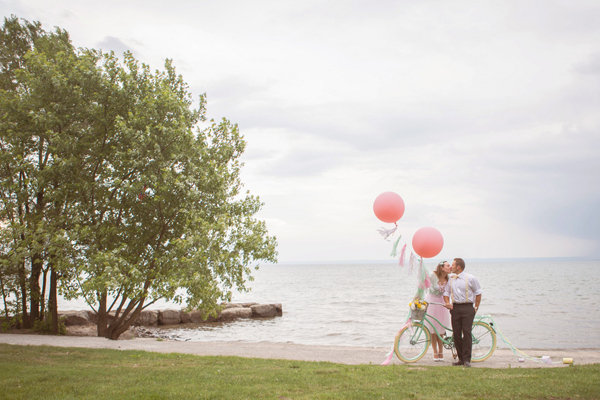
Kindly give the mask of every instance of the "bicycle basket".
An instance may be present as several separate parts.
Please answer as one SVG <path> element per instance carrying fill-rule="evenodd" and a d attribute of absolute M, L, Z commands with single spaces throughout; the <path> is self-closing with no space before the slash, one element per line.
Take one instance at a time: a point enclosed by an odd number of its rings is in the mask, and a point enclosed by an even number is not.
<path fill-rule="evenodd" d="M 424 308 L 420 309 L 415 309 L 417 310 L 411 309 L 411 319 L 414 320 L 422 320 L 424 317 L 426 313 L 428 305 L 426 304 Z"/>

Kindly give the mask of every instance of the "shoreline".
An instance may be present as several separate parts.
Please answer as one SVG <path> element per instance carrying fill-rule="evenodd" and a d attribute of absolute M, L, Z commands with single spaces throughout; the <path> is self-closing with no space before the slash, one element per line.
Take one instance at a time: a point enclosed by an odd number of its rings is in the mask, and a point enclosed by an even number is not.
<path fill-rule="evenodd" d="M 91 336 L 59 336 L 34 334 L 2 333 L 0 337 L 0 343 L 14 345 L 48 346 L 124 350 L 135 350 L 165 353 L 179 353 L 203 356 L 232 356 L 250 358 L 279 359 L 302 361 L 328 362 L 352 365 L 366 364 L 378 365 L 383 362 L 390 349 L 377 347 L 331 346 L 323 345 L 306 345 L 290 343 L 264 342 L 228 342 L 224 341 L 202 342 L 159 340 L 155 338 L 138 338 L 115 340 Z M 569 367 L 562 362 L 563 358 L 572 358 L 574 365 L 591 364 L 600 364 L 600 349 L 523 349 L 524 352 L 533 357 L 550 356 L 551 364 L 527 359 L 523 362 L 518 362 L 518 358 L 510 349 L 496 349 L 492 357 L 482 362 L 471 364 L 477 368 L 538 368 Z M 405 364 L 394 356 L 391 363 L 395 365 L 422 366 L 451 366 L 452 357 L 449 352 L 445 352 L 445 362 L 433 362 L 433 352 L 429 352 L 417 363 Z"/>

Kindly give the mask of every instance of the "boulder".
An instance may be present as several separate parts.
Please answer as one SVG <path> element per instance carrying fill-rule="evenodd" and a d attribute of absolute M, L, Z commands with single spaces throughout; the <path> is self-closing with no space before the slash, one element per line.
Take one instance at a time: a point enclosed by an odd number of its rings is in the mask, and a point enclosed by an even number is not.
<path fill-rule="evenodd" d="M 134 322 L 134 326 L 157 326 L 158 322 L 159 312 L 156 310 L 143 310 Z"/>
<path fill-rule="evenodd" d="M 162 310 L 158 312 L 158 321 L 159 325 L 172 325 L 179 324 L 181 321 L 180 315 L 180 311 L 176 310 Z"/>
<path fill-rule="evenodd" d="M 194 323 L 217 322 L 217 318 L 210 316 L 209 315 L 207 319 L 203 319 L 202 316 L 203 315 L 202 311 L 198 310 L 194 310 L 189 313 L 190 314 L 191 322 Z"/>
<path fill-rule="evenodd" d="M 90 325 L 94 323 L 90 319 L 87 311 L 67 311 L 58 313 L 59 319 L 63 319 L 65 326 L 79 326 Z"/>
<path fill-rule="evenodd" d="M 130 328 L 119 336 L 118 340 L 130 340 L 135 338 L 137 336 L 133 327 L 130 327 Z"/>
<path fill-rule="evenodd" d="M 194 310 L 189 312 L 170 309 L 164 310 L 143 310 L 132 325 L 136 326 L 176 325 L 182 323 L 194 323 L 198 324 L 210 322 L 225 321 L 230 321 L 241 318 L 270 318 L 278 316 L 282 316 L 282 304 L 260 304 L 252 302 L 253 303 L 227 303 L 221 304 L 222 310 L 217 317 L 210 316 L 206 319 L 202 319 L 202 311 L 198 310 Z M 65 311 L 59 313 L 59 317 L 64 320 L 65 326 L 70 327 L 97 325 L 98 315 L 92 311 Z M 109 323 L 115 318 L 115 311 L 112 311 L 106 316 Z M 74 330 L 72 334 L 87 334 Z"/>
<path fill-rule="evenodd" d="M 236 303 L 223 303 L 219 305 L 223 308 L 221 309 L 239 308 L 244 307 L 240 304 Z"/>
<path fill-rule="evenodd" d="M 232 308 L 228 308 L 223 310 L 219 316 L 219 320 L 226 321 L 235 319 L 240 318 L 251 318 L 253 314 L 252 310 L 249 308 L 237 307 Z"/>
<path fill-rule="evenodd" d="M 181 310 L 180 315 L 181 323 L 188 323 L 192 322 L 191 314 L 190 312 L 182 311 Z"/>
<path fill-rule="evenodd" d="M 66 327 L 66 334 L 70 336 L 97 336 L 97 329 L 96 325 L 93 325 L 89 324 L 91 325 L 70 326 Z"/>
<path fill-rule="evenodd" d="M 282 315 L 282 308 L 281 304 L 258 304 L 250 307 L 252 313 L 252 317 L 263 318 L 269 318 Z"/>

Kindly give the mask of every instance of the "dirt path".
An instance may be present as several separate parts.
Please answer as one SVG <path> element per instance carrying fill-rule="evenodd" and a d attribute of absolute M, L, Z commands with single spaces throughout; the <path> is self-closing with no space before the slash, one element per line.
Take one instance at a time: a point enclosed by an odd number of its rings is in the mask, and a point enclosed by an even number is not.
<path fill-rule="evenodd" d="M 346 364 L 379 364 L 384 360 L 389 349 L 381 348 L 303 345 L 287 343 L 260 342 L 256 343 L 234 342 L 187 342 L 164 340 L 159 340 L 152 338 L 138 338 L 116 341 L 98 337 L 80 336 L 60 336 L 25 334 L 0 334 L 0 343 L 19 345 L 96 348 L 127 350 L 138 350 L 168 353 L 174 352 L 201 355 L 225 356 L 312 361 L 323 361 Z M 527 360 L 519 362 L 517 357 L 508 349 L 496 349 L 494 355 L 484 362 L 474 363 L 472 367 L 503 368 L 535 368 L 564 367 L 563 358 L 572 358 L 575 365 L 584 364 L 600 363 L 600 349 L 532 350 L 523 350 L 531 356 L 550 356 L 551 364 Z M 434 362 L 431 351 L 422 359 L 413 365 L 447 366 L 452 363 L 448 352 L 444 362 Z M 402 364 L 395 356 L 392 364 Z"/>

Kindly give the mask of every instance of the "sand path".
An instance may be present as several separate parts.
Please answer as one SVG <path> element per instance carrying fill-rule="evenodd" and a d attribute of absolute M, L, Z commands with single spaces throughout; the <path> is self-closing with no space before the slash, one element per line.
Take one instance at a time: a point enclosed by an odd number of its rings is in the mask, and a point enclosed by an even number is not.
<path fill-rule="evenodd" d="M 379 364 L 384 360 L 389 349 L 381 348 L 335 346 L 307 345 L 266 342 L 253 343 L 239 342 L 186 342 L 167 340 L 158 340 L 154 338 L 137 338 L 125 340 L 110 340 L 105 338 L 85 336 L 60 336 L 25 334 L 0 334 L 0 343 L 19 345 L 94 348 L 100 348 L 124 350 L 137 350 L 167 353 L 182 353 L 206 356 L 237 356 L 241 357 L 331 362 L 345 364 Z M 530 368 L 564 367 L 563 358 L 572 358 L 575 365 L 584 364 L 600 363 L 600 349 L 530 350 L 522 350 L 532 356 L 550 355 L 551 364 L 527 360 L 519 362 L 517 357 L 508 349 L 496 349 L 494 355 L 484 362 L 473 363 L 473 367 L 501 368 L 517 367 Z M 448 366 L 451 362 L 448 352 L 444 362 L 434 362 L 431 351 L 415 365 Z M 395 356 L 392 364 L 403 364 Z"/>

